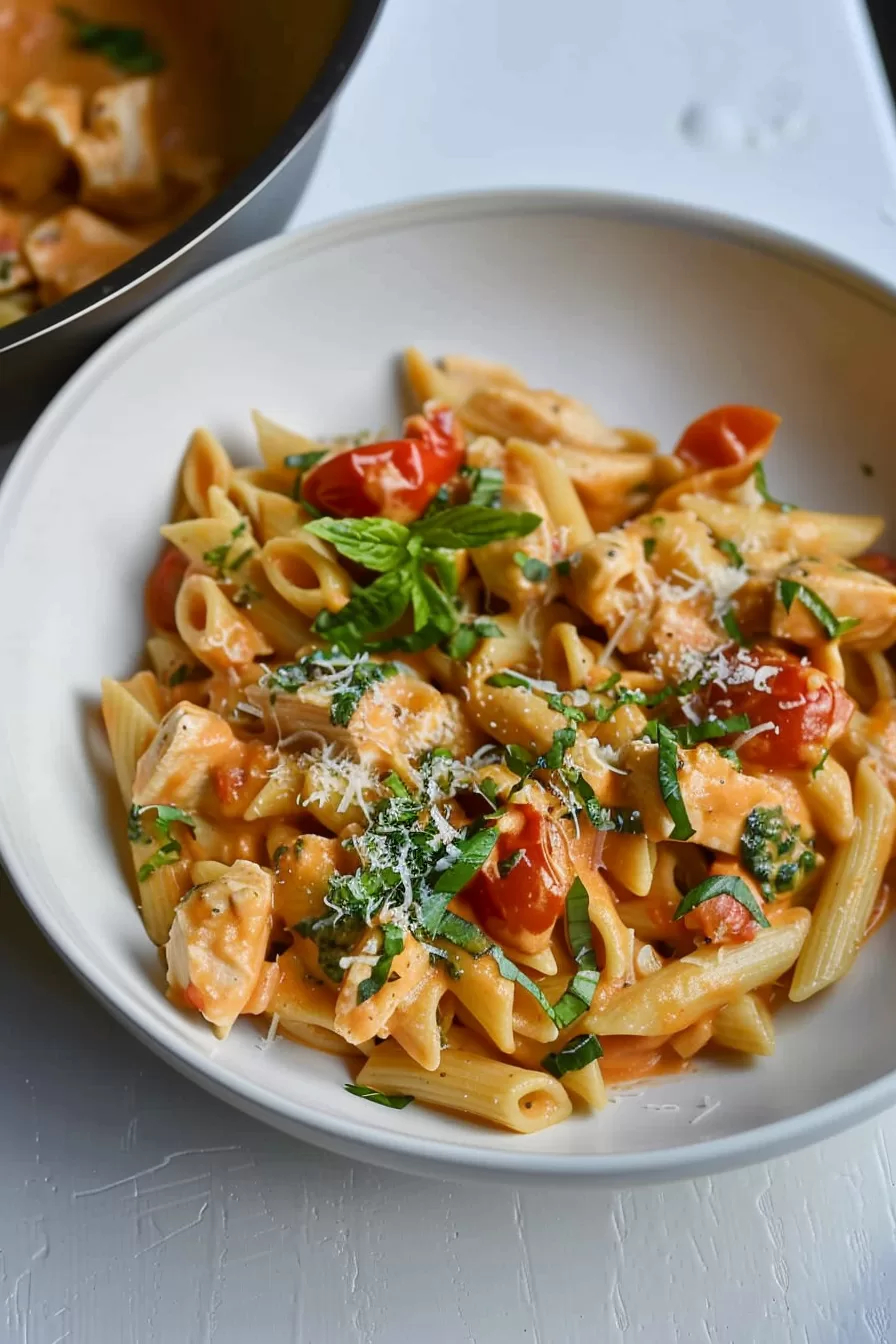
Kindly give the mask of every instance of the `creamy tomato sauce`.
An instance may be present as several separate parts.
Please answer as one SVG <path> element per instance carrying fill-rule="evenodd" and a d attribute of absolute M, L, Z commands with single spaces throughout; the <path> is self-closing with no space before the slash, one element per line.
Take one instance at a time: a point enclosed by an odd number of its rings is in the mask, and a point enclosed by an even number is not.
<path fill-rule="evenodd" d="M 181 222 L 215 191 L 228 167 L 226 149 L 225 68 L 214 3 L 207 0 L 91 0 L 71 7 L 84 22 L 137 30 L 155 68 L 143 69 L 117 59 L 114 37 L 99 50 L 83 49 L 83 30 L 52 0 L 0 0 L 0 326 L 73 292 L 124 261 Z"/>

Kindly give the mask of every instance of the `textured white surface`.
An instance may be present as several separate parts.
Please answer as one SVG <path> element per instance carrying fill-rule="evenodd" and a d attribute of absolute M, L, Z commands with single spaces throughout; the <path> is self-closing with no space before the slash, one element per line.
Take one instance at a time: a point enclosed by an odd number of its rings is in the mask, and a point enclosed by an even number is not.
<path fill-rule="evenodd" d="M 353 1165 L 297 1145 L 222 1107 L 158 1063 L 111 1021 L 62 968 L 4 886 L 4 932 L 0 955 L 0 1341 L 4 1344 L 242 1344 L 255 1337 L 306 1344 L 369 1344 L 424 1339 L 441 1344 L 573 1344 L 594 1340 L 886 1344 L 896 1333 L 896 1115 L 793 1157 L 735 1174 L 645 1191 L 575 1195 L 438 1185 Z M 390 0 L 383 23 L 340 108 L 327 155 L 302 210 L 302 219 L 422 191 L 534 183 L 606 186 L 723 206 L 842 247 L 895 273 L 896 138 L 854 0 L 627 0 L 557 0 L 549 7 L 533 0 Z"/>

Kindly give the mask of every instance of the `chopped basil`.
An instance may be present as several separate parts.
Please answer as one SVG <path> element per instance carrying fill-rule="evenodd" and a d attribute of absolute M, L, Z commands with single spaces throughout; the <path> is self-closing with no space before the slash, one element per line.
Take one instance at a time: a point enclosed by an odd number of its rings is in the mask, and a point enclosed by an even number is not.
<path fill-rule="evenodd" d="M 564 558 L 557 562 L 554 567 L 556 573 L 563 577 L 570 576 L 572 565 L 570 558 Z"/>
<path fill-rule="evenodd" d="M 415 1096 L 403 1094 L 387 1094 L 375 1089 L 359 1084 L 345 1084 L 345 1090 L 351 1094 L 392 1109 L 403 1109 L 415 1100 Z"/>
<path fill-rule="evenodd" d="M 461 624 L 445 643 L 444 648 L 450 657 L 463 661 L 467 661 L 482 638 L 500 638 L 504 632 L 495 622 L 482 618 L 478 618 L 472 621 Z"/>
<path fill-rule="evenodd" d="M 284 844 L 280 844 L 274 851 L 272 858 L 272 864 L 275 871 L 279 866 L 280 860 L 289 853 L 289 847 Z"/>
<path fill-rule="evenodd" d="M 151 45 L 145 33 L 140 29 L 101 22 L 91 19 L 69 6 L 58 6 L 57 13 L 73 26 L 72 45 L 80 49 L 101 56 L 110 64 L 126 74 L 137 76 L 155 73 L 162 69 L 165 63 L 161 53 Z"/>
<path fill-rule="evenodd" d="M 404 933 L 394 922 L 383 925 L 383 951 L 372 969 L 370 976 L 359 983 L 357 991 L 357 1004 L 362 1004 L 385 985 L 390 976 L 394 957 L 400 954 L 404 946 Z"/>
<path fill-rule="evenodd" d="M 744 648 L 750 647 L 750 643 L 744 634 L 740 626 L 733 606 L 728 605 L 724 610 L 721 616 L 721 624 L 732 641 Z"/>
<path fill-rule="evenodd" d="M 645 561 L 650 562 L 658 544 L 656 538 L 651 537 L 643 538 L 643 550 Z"/>
<path fill-rule="evenodd" d="M 469 504 L 480 507 L 499 508 L 504 484 L 503 472 L 497 468 L 461 466 L 459 474 L 469 483 Z"/>
<path fill-rule="evenodd" d="M 669 838 L 678 841 L 688 840 L 695 832 L 688 816 L 681 792 L 678 776 L 678 743 L 675 736 L 669 728 L 660 723 L 657 730 L 658 752 L 658 762 L 657 767 L 660 792 L 673 823 L 673 829 Z"/>
<path fill-rule="evenodd" d="M 802 604 L 815 618 L 830 639 L 836 639 L 859 624 L 859 618 L 838 618 L 816 592 L 799 581 L 782 578 L 778 582 L 778 595 L 786 612 L 789 612 L 794 600 L 799 600 Z"/>
<path fill-rule="evenodd" d="M 612 807 L 603 804 L 598 800 L 593 788 L 579 771 L 567 771 L 563 776 L 584 809 L 590 823 L 596 830 L 629 834 L 643 834 L 643 823 L 640 812 L 636 809 L 631 809 Z"/>
<path fill-rule="evenodd" d="M 817 776 L 824 767 L 830 753 L 830 748 L 825 748 L 820 758 L 811 771 L 811 777 L 816 778 Z"/>
<path fill-rule="evenodd" d="M 561 1050 L 547 1054 L 542 1061 L 543 1067 L 556 1078 L 560 1079 L 567 1073 L 581 1070 L 588 1064 L 599 1059 L 603 1053 L 602 1048 L 597 1038 L 592 1034 L 581 1034 L 571 1039 Z"/>
<path fill-rule="evenodd" d="M 492 944 L 481 928 L 450 911 L 445 911 L 437 930 L 437 935 L 466 951 L 475 958 L 483 955 L 491 949 Z"/>
<path fill-rule="evenodd" d="M 535 999 L 548 1017 L 554 1020 L 554 1009 L 538 985 L 508 958 L 501 948 L 493 944 L 489 950 L 490 954 L 496 962 L 500 975 L 505 979 L 518 984 Z"/>
<path fill-rule="evenodd" d="M 565 992 L 553 1007 L 550 1016 L 559 1030 L 563 1030 L 582 1015 L 590 1008 L 599 979 L 599 972 L 595 969 L 580 969 L 571 980 Z"/>
<path fill-rule="evenodd" d="M 322 681 L 331 687 L 330 708 L 330 722 L 339 726 L 347 726 L 366 692 L 371 686 L 398 674 L 396 664 L 374 661 L 365 655 L 351 659 L 339 653 L 317 650 L 292 663 L 280 665 L 265 673 L 260 681 L 263 686 L 280 692 L 295 693 L 300 687 Z"/>
<path fill-rule="evenodd" d="M 597 969 L 589 911 L 589 898 L 587 890 L 579 877 L 575 877 L 567 895 L 565 908 L 567 938 L 571 953 L 577 965 L 583 969 L 592 970 Z"/>
<path fill-rule="evenodd" d="M 673 919 L 680 919 L 701 904 L 720 895 L 729 895 L 739 902 L 761 927 L 770 927 L 769 922 L 748 885 L 742 878 L 732 875 L 719 875 L 708 878 L 689 891 L 680 901 L 673 915 Z"/>
<path fill-rule="evenodd" d="M 736 568 L 743 568 L 745 564 L 743 557 L 737 546 L 732 540 L 725 538 L 719 538 L 716 543 L 717 547 L 729 560 L 732 566 Z"/>
<path fill-rule="evenodd" d="M 459 855 L 447 869 L 440 874 L 434 888 L 435 892 L 452 896 L 461 891 L 489 858 L 496 842 L 498 834 L 496 828 L 488 828 L 460 838 L 456 841 L 453 848 Z"/>
<path fill-rule="evenodd" d="M 729 761 L 737 772 L 742 772 L 742 765 L 739 757 L 733 749 L 728 747 L 719 747 L 717 750 L 719 755 Z"/>
<path fill-rule="evenodd" d="M 152 811 L 156 813 L 153 826 L 156 836 L 163 842 L 153 855 L 138 869 L 138 881 L 145 882 L 156 870 L 176 862 L 181 853 L 181 844 L 171 833 L 171 825 L 176 822 L 184 825 L 195 834 L 196 823 L 190 814 L 175 806 L 160 804 L 137 805 L 133 803 L 128 813 L 128 838 L 133 843 L 150 843 L 152 837 L 143 832 L 140 819 L 146 813 Z"/>
<path fill-rule="evenodd" d="M 255 601 L 260 599 L 263 595 L 257 588 L 248 583 L 241 586 L 234 595 L 232 599 L 234 605 L 240 608 L 249 607 Z"/>
<path fill-rule="evenodd" d="M 517 865 L 523 858 L 523 850 L 517 850 L 506 858 L 499 861 L 497 867 L 499 875 L 502 879 L 506 879 Z"/>
<path fill-rule="evenodd" d="M 514 563 L 521 569 L 526 580 L 533 583 L 545 582 L 551 577 L 551 566 L 539 559 L 528 555 L 522 551 L 516 551 L 513 556 Z"/>
<path fill-rule="evenodd" d="M 757 462 L 753 469 L 753 479 L 757 490 L 763 500 L 768 504 L 776 507 L 783 513 L 792 511 L 796 506 L 776 500 L 769 492 L 763 462 Z"/>
<path fill-rule="evenodd" d="M 732 733 L 739 733 L 749 730 L 751 723 L 748 715 L 740 714 L 724 719 L 709 719 L 697 724 L 687 724 L 669 729 L 680 746 L 689 748 L 701 742 L 719 738 Z M 659 741 L 659 730 L 662 725 L 655 719 L 646 725 L 644 736 L 653 741 Z"/>

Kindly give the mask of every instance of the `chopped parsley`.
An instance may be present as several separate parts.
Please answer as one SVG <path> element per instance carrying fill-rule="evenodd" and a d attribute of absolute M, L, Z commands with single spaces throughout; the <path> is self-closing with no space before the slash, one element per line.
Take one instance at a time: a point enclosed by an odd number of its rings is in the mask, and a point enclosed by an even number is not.
<path fill-rule="evenodd" d="M 799 581 L 782 577 L 778 581 L 778 596 L 786 612 L 790 612 L 793 602 L 797 599 L 813 615 L 831 641 L 839 637 L 859 624 L 859 617 L 839 619 L 815 591 Z"/>
<path fill-rule="evenodd" d="M 91 19 L 70 6 L 59 6 L 56 12 L 72 26 L 72 45 L 81 50 L 100 55 L 111 65 L 126 74 L 136 76 L 156 73 L 164 68 L 164 59 L 161 53 L 152 45 L 144 32 L 138 28 L 115 25 Z"/>
<path fill-rule="evenodd" d="M 760 926 L 769 928 L 769 922 L 748 885 L 742 878 L 732 875 L 719 875 L 708 878 L 689 891 L 680 901 L 673 915 L 673 919 L 680 919 L 706 901 L 725 895 L 731 896 L 743 906 Z"/>
<path fill-rule="evenodd" d="M 750 812 L 745 822 L 740 844 L 740 858 L 743 865 L 758 883 L 765 899 L 772 901 L 779 894 L 795 890 L 817 866 L 817 856 L 810 842 L 802 839 L 800 826 L 786 817 L 781 806 L 773 808 L 756 807 Z"/>

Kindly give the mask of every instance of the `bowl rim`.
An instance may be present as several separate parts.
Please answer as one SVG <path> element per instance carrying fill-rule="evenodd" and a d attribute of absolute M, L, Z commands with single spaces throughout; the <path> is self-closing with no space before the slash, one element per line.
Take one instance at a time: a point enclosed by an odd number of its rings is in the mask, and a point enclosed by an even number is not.
<path fill-rule="evenodd" d="M 22 902 L 53 947 L 87 987 L 133 1033 L 180 1072 L 237 1108 L 325 1148 L 395 1168 L 444 1177 L 517 1178 L 553 1183 L 587 1180 L 611 1185 L 680 1179 L 748 1165 L 798 1148 L 865 1120 L 896 1102 L 896 1070 L 797 1115 L 744 1129 L 736 1134 L 689 1144 L 625 1153 L 552 1154 L 481 1147 L 474 1141 L 433 1139 L 369 1127 L 278 1096 L 275 1090 L 233 1076 L 164 1021 L 144 1012 L 93 966 L 89 948 L 71 945 L 57 919 L 28 878 L 4 796 L 8 785 L 0 778 L 0 856 Z M 896 284 L 853 259 L 790 234 L 725 213 L 644 196 L 593 191 L 533 188 L 450 193 L 352 212 L 257 244 L 205 270 L 143 311 L 89 358 L 48 405 L 26 439 L 0 486 L 0 555 L 32 476 L 54 443 L 58 428 L 112 371 L 185 303 L 190 304 L 234 278 L 287 254 L 306 255 L 405 227 L 511 213 L 568 213 L 660 226 L 720 239 L 817 273 L 896 315 Z"/>
<path fill-rule="evenodd" d="M 243 208 L 292 160 L 335 99 L 370 40 L 386 0 L 351 0 L 351 7 L 326 58 L 310 86 L 286 120 L 256 155 L 219 191 L 188 218 L 126 262 L 66 298 L 41 309 L 0 330 L 0 355 L 27 345 L 114 301 L 195 247 Z"/>

